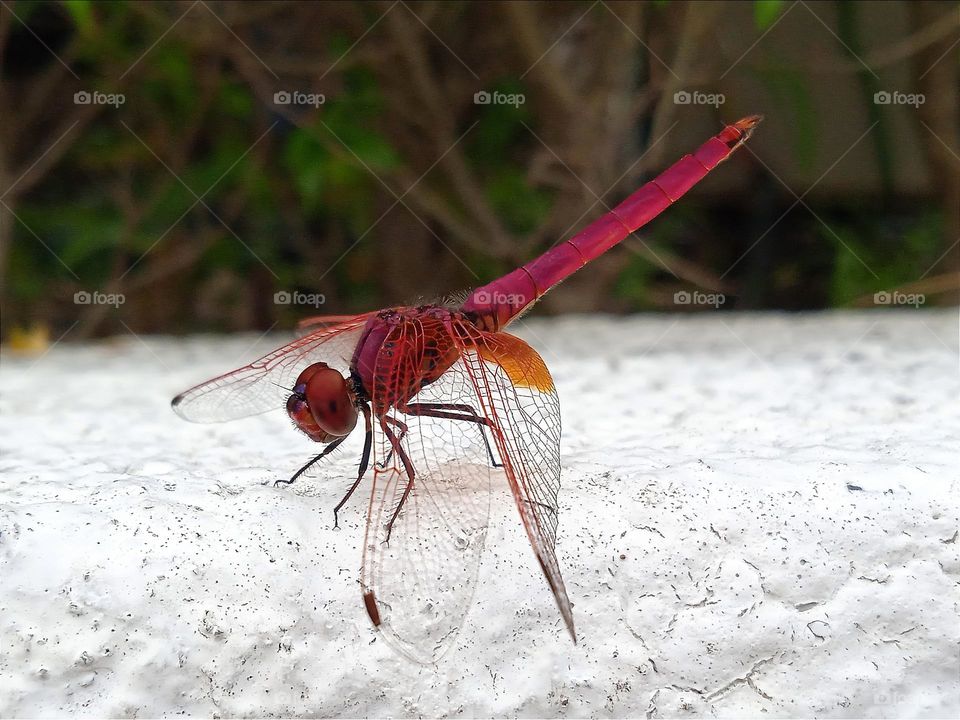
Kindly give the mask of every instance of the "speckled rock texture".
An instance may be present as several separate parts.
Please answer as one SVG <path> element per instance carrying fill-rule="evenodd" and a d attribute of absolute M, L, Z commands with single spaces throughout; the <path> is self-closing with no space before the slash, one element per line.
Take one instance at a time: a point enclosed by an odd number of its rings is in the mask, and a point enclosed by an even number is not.
<path fill-rule="evenodd" d="M 358 494 L 334 531 L 331 510 L 354 472 L 362 438 L 352 437 L 317 476 L 288 488 L 273 488 L 315 451 L 280 412 L 223 425 L 189 425 L 170 412 L 169 399 L 179 390 L 262 355 L 283 337 L 119 338 L 86 345 L 59 344 L 39 359 L 3 355 L 0 387 L 0 716 L 198 716 L 925 717 L 960 716 L 960 538 L 960 415 L 956 310 L 808 314 L 578 317 L 523 322 L 517 331 L 543 354 L 559 389 L 564 424 L 558 553 L 581 637 L 574 647 L 565 631 L 505 488 L 495 491 L 475 602 L 453 651 L 436 666 L 411 665 L 379 640 L 362 607 L 357 581 L 366 503 Z"/>

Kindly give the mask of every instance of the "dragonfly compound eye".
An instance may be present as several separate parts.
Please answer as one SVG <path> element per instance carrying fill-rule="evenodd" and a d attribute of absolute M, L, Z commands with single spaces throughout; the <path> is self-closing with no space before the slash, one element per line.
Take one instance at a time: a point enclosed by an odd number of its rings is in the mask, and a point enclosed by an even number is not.
<path fill-rule="evenodd" d="M 316 362 L 304 369 L 299 375 L 294 385 L 294 394 L 304 395 L 306 385 L 309 381 L 318 371 L 331 369 L 325 362 Z"/>
<path fill-rule="evenodd" d="M 295 393 L 289 396 L 286 405 L 287 414 L 292 419 L 296 426 L 300 430 L 312 440 L 322 443 L 327 443 L 335 439 L 327 432 L 318 426 L 302 394 Z"/>
<path fill-rule="evenodd" d="M 321 363 L 316 363 L 303 372 L 300 377 L 302 378 L 309 373 L 304 394 L 308 408 L 319 428 L 334 437 L 341 437 L 349 434 L 357 424 L 358 412 L 346 380 L 339 372 Z"/>

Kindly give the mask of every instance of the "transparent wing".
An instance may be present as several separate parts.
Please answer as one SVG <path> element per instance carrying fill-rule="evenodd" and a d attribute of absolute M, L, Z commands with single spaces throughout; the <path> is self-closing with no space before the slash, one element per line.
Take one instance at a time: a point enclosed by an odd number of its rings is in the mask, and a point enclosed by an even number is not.
<path fill-rule="evenodd" d="M 210 380 L 185 391 L 173 399 L 172 408 L 183 418 L 193 422 L 221 422 L 257 414 L 282 407 L 299 373 L 311 363 L 322 361 L 344 373 L 348 370 L 353 353 L 369 315 L 361 315 L 328 329 L 319 330 L 296 340 L 243 367 Z"/>
<path fill-rule="evenodd" d="M 476 421 L 419 414 L 425 412 L 467 418 L 466 407 L 476 408 L 478 400 L 466 363 L 459 360 L 437 380 L 423 388 L 403 410 L 388 410 L 377 422 L 374 456 L 386 467 L 375 465 L 360 579 L 367 611 L 389 645 L 416 663 L 436 663 L 453 645 L 471 604 L 487 532 L 491 475 L 496 451 L 490 431 Z M 422 348 L 394 356 L 409 367 L 395 367 L 396 360 L 384 358 L 382 367 L 394 363 L 382 382 L 402 386 L 406 371 L 422 364 L 423 353 Z M 410 321 L 407 329 L 413 334 L 424 332 L 420 321 Z M 404 498 L 410 481 L 408 466 L 413 475 L 413 486 Z"/>
<path fill-rule="evenodd" d="M 373 313 L 368 313 L 361 316 L 351 315 L 323 315 L 304 318 L 298 321 L 296 328 L 296 333 L 297 337 L 303 337 L 314 333 L 320 330 L 331 330 L 342 324 L 352 322 L 360 317 L 369 318 Z"/>
<path fill-rule="evenodd" d="M 550 373 L 538 353 L 519 338 L 503 332 L 489 333 L 464 324 L 458 334 L 470 341 L 464 344 L 463 354 L 481 406 L 480 411 L 493 422 L 498 453 L 503 459 L 505 473 L 530 541 L 571 637 L 577 642 L 572 612 L 555 552 L 558 517 L 558 497 L 560 485 L 560 446 L 561 422 L 558 397 Z"/>

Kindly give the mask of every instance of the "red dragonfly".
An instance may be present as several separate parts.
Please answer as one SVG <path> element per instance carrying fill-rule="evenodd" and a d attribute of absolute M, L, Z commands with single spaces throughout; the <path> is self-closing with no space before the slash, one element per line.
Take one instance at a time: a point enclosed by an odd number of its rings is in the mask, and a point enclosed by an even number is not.
<path fill-rule="evenodd" d="M 534 552 L 571 636 L 576 643 L 572 611 L 555 552 L 560 478 L 560 417 L 558 397 L 549 371 L 535 349 L 503 329 L 557 284 L 661 213 L 746 141 L 762 117 L 753 115 L 729 126 L 569 240 L 505 276 L 473 291 L 459 307 L 441 304 L 391 308 L 355 316 L 327 316 L 301 321 L 303 336 L 252 363 L 190 389 L 173 399 L 173 409 L 185 419 L 198 422 L 227 421 L 284 406 L 298 429 L 325 448 L 283 483 L 292 483 L 340 445 L 363 417 L 364 445 L 356 478 L 334 510 L 335 527 L 339 512 L 372 468 L 360 583 L 366 612 L 391 646 L 417 662 L 432 663 L 451 647 L 471 602 L 487 528 L 491 480 L 507 481 Z"/>

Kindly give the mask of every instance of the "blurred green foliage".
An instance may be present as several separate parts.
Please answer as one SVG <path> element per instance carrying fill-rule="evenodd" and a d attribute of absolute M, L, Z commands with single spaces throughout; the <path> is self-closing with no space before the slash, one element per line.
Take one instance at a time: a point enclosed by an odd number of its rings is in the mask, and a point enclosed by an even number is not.
<path fill-rule="evenodd" d="M 385 111 L 374 76 L 362 68 L 345 73 L 346 87 L 343 93 L 323 105 L 323 115 L 310 127 L 290 129 L 283 152 L 284 165 L 291 175 L 305 214 L 314 215 L 326 213 L 344 221 L 351 230 L 359 235 L 373 222 L 375 199 L 380 189 L 375 176 L 396 168 L 401 162 L 398 152 L 391 146 L 389 140 L 374 128 L 372 121 Z M 326 132 L 332 133 L 347 149 L 332 153 L 323 139 Z"/>
<path fill-rule="evenodd" d="M 833 277 L 831 302 L 839 306 L 848 305 L 852 300 L 928 277 L 935 263 L 942 254 L 943 218 L 941 214 L 932 211 L 919 216 L 909 216 L 890 221 L 864 216 L 854 221 L 831 221 L 829 227 L 820 226 L 822 240 L 834 246 L 837 260 Z"/>
<path fill-rule="evenodd" d="M 806 171 L 812 168 L 817 152 L 817 134 L 818 120 L 808 84 L 808 79 L 797 69 L 784 63 L 759 70 L 757 74 L 778 106 L 790 114 L 789 118 L 793 131 L 788 140 L 792 145 L 793 155 Z"/>
<path fill-rule="evenodd" d="M 528 181 L 525 170 L 522 166 L 504 163 L 503 159 L 513 157 L 520 151 L 529 135 L 525 126 L 535 122 L 530 106 L 525 103 L 517 106 L 494 104 L 480 106 L 476 128 L 470 139 L 467 156 L 474 166 L 487 178 L 485 190 L 488 199 L 509 231 L 521 236 L 534 231 L 545 218 L 553 203 L 553 194 L 547 190 L 532 186 Z M 508 96 L 522 95 L 530 91 L 517 81 L 503 81 L 491 89 Z"/>
<path fill-rule="evenodd" d="M 236 57 L 242 56 L 264 77 L 254 58 L 225 33 L 212 7 L 167 33 L 169 7 L 71 0 L 57 4 L 18 0 L 4 70 L 5 87 L 19 91 L 25 119 L 14 152 L 23 168 L 37 153 L 24 151 L 23 143 L 51 146 L 64 127 L 57 122 L 78 110 L 62 92 L 29 123 L 44 77 L 60 71 L 62 87 L 125 93 L 129 100 L 117 111 L 103 111 L 69 138 L 69 150 L 42 182 L 17 201 L 4 302 L 18 323 L 35 316 L 60 317 L 76 309 L 64 304 L 75 289 L 131 280 L 151 289 L 163 302 L 144 301 L 144 312 L 158 328 L 266 326 L 273 319 L 289 325 L 302 309 L 263 306 L 275 288 L 319 290 L 337 298 L 338 313 L 419 294 L 425 272 L 409 278 L 395 247 L 372 242 L 380 236 L 405 242 L 403 226 L 417 229 L 415 268 L 428 263 L 439 242 L 453 250 L 460 264 L 441 247 L 451 290 L 498 276 L 522 259 L 508 243 L 488 252 L 481 243 L 451 238 L 435 220 L 405 226 L 387 212 L 405 186 L 429 172 L 430 196 L 453 222 L 473 228 L 476 214 L 453 183 L 438 181 L 429 106 L 399 107 L 414 94 L 414 80 L 400 74 L 409 87 L 392 85 L 380 66 L 357 53 L 330 74 L 330 93 L 319 108 L 279 108 Z M 807 293 L 797 306 L 845 305 L 864 295 L 910 282 L 926 272 L 943 249 L 944 215 L 930 203 L 902 209 L 894 221 L 854 197 L 845 208 L 825 208 L 833 233 L 812 217 L 791 217 L 792 231 L 827 244 L 829 263 L 780 250 L 756 256 L 779 265 L 759 268 L 754 257 L 728 279 L 761 286 L 747 306 L 764 307 L 784 283 Z M 451 123 L 454 137 L 462 133 L 465 170 L 478 180 L 479 193 L 517 248 L 562 214 L 572 199 L 585 211 L 592 201 L 569 169 L 545 157 L 553 172 L 534 173 L 532 159 L 545 153 L 538 136 L 545 124 L 562 127 L 538 78 L 507 71 L 494 59 L 482 85 L 488 92 L 525 96 L 525 103 L 472 105 Z M 715 279 L 744 253 L 759 234 L 793 199 L 768 178 L 774 191 L 752 202 L 749 194 L 674 208 L 644 234 L 652 247 L 690 262 Z M 779 138 L 800 170 L 816 173 L 822 165 L 824 119 L 808 72 L 772 47 L 763 63 L 745 62 L 737 71 L 758 83 L 790 132 Z M 691 282 L 666 272 L 648 257 L 625 253 L 605 307 L 632 311 L 664 306 L 662 298 Z M 309 36 L 326 60 L 347 57 L 359 38 L 356 27 L 345 21 Z M 767 32 L 790 7 L 779 0 L 756 0 L 750 5 L 757 34 Z M 301 27 L 273 27 L 269 19 L 240 31 L 264 53 L 275 35 L 295 37 Z M 644 10 L 647 23 L 678 23 L 684 16 L 675 3 L 658 2 Z M 424 33 L 428 63 L 444 71 L 455 62 L 448 49 Z M 652 140 L 645 135 L 659 106 L 636 111 L 630 135 L 641 139 L 636 155 Z M 235 302 L 246 314 L 198 315 L 191 308 L 209 294 L 211 304 Z M 891 192 L 889 145 L 877 147 L 885 194 Z M 349 6 L 369 28 L 381 15 L 374 6 Z M 841 12 L 845 37 L 856 43 L 857 15 Z M 77 83 L 60 69 L 47 47 L 67 55 Z M 414 127 L 421 123 L 416 145 L 393 128 Z M 540 252 L 560 238 L 545 234 L 529 252 Z M 607 104 L 582 105 L 601 117 Z M 385 46 L 393 65 L 402 48 Z M 466 4 L 449 11 L 462 14 L 480 7 Z M 640 70 L 630 86 L 643 84 Z"/>
<path fill-rule="evenodd" d="M 783 0 L 754 0 L 754 20 L 757 29 L 763 31 L 770 27 L 780 14 L 783 8 L 784 4 Z"/>

